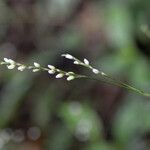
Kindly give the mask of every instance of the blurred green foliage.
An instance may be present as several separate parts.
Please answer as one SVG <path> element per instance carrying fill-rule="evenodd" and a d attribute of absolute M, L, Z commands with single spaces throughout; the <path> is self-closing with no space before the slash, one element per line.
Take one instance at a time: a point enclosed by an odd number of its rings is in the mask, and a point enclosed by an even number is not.
<path fill-rule="evenodd" d="M 150 111 L 150 103 L 149 99 L 116 87 L 93 81 L 81 80 L 75 80 L 69 83 L 64 79 L 56 80 L 54 76 L 51 76 L 46 73 L 37 73 L 10 71 L 1 66 L 0 74 L 0 149 L 7 150 L 24 150 L 28 149 L 33 150 L 127 150 L 150 150 L 150 119 L 149 115 Z M 80 58 L 86 58 L 98 68 L 123 81 L 128 82 L 148 92 L 150 91 L 150 39 L 148 35 L 142 27 L 146 26 L 148 31 L 150 24 L 150 0 L 125 0 L 127 1 L 119 0 L 51 0 L 0 0 L 0 58 L 7 57 L 23 63 L 30 64 L 36 61 L 43 65 L 52 64 L 68 71 L 72 70 L 81 73 L 88 73 L 81 67 L 70 65 L 69 61 L 60 58 L 60 54 L 65 53 L 69 53 Z"/>

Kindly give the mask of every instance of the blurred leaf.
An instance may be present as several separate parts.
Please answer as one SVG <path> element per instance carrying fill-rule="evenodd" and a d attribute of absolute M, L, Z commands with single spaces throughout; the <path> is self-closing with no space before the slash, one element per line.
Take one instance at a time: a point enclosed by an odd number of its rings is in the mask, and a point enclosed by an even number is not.
<path fill-rule="evenodd" d="M 66 128 L 62 126 L 61 127 L 59 126 L 57 127 L 55 127 L 52 134 L 49 136 L 46 142 L 48 144 L 46 144 L 48 148 L 48 150 L 69 150 L 69 148 L 72 143 L 72 136 Z"/>
<path fill-rule="evenodd" d="M 116 148 L 111 144 L 109 142 L 107 143 L 103 141 L 98 142 L 100 143 L 96 143 L 92 142 L 94 143 L 88 145 L 88 147 L 84 150 L 117 150 L 117 148 Z"/>
<path fill-rule="evenodd" d="M 130 11 L 127 7 L 125 3 L 124 6 L 122 3 L 110 2 L 108 6 L 106 14 L 108 21 L 107 23 L 108 27 L 108 36 L 110 37 L 112 44 L 113 45 L 119 48 L 126 47 L 126 46 L 131 44 L 132 42 L 131 36 L 132 22 L 130 16 Z"/>
<path fill-rule="evenodd" d="M 102 134 L 102 126 L 100 120 L 96 117 L 98 117 L 89 105 L 85 104 L 82 104 L 78 102 L 71 102 L 69 103 L 64 103 L 62 107 L 62 112 L 61 110 L 60 115 L 66 124 L 69 129 L 79 140 L 84 141 L 85 139 L 85 141 L 90 139 L 92 141 L 98 140 L 101 138 Z"/>
<path fill-rule="evenodd" d="M 132 70 L 131 71 L 131 77 L 130 77 L 132 82 L 139 87 L 144 90 L 145 89 L 148 91 L 150 91 L 150 82 L 149 84 L 150 79 L 150 75 L 149 62 L 144 59 L 143 57 L 139 57 L 139 58 L 134 64 L 134 66 Z"/>
<path fill-rule="evenodd" d="M 150 113 L 150 102 L 148 101 L 143 101 L 142 98 L 138 97 L 128 97 L 127 99 L 128 101 L 126 102 L 124 107 L 121 107 L 117 114 L 114 124 L 113 132 L 116 138 L 116 139 L 119 143 L 126 144 L 130 143 L 135 137 L 139 137 L 150 131 L 150 119 L 148 114 Z"/>

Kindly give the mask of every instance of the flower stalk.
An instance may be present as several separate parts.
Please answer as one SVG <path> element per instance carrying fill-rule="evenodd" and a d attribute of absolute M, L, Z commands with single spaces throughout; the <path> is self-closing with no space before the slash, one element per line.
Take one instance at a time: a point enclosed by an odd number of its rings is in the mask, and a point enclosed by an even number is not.
<path fill-rule="evenodd" d="M 13 69 L 17 68 L 19 71 L 30 70 L 33 72 L 45 71 L 50 75 L 56 74 L 56 76 L 54 76 L 58 79 L 61 78 L 66 77 L 67 81 L 70 81 L 75 79 L 76 78 L 81 78 L 85 77 L 84 75 L 80 75 L 70 71 L 71 72 L 64 71 L 53 66 L 54 65 L 49 65 L 46 67 L 42 67 L 39 63 L 35 62 L 34 61 L 33 65 L 28 66 L 20 63 L 18 63 L 11 59 L 5 58 L 3 59 L 5 60 L 0 62 L 1 65 L 5 65 L 8 69 Z"/>
<path fill-rule="evenodd" d="M 49 64 L 47 67 L 42 67 L 39 63 L 35 62 L 31 65 L 28 66 L 14 61 L 14 60 L 6 58 L 4 58 L 4 60 L 0 62 L 1 65 L 5 65 L 8 69 L 13 69 L 17 68 L 20 71 L 28 70 L 32 70 L 32 72 L 46 71 L 49 75 L 55 75 L 55 78 L 59 79 L 65 77 L 67 81 L 71 81 L 78 78 L 92 79 L 93 80 L 101 81 L 101 79 L 93 77 L 92 77 L 85 75 L 78 74 L 71 71 L 68 72 L 60 69 L 54 66 Z M 116 86 L 121 87 L 126 89 L 137 93 L 141 95 L 146 97 L 150 97 L 150 93 L 145 93 L 145 92 L 134 87 L 128 84 L 116 79 L 105 73 L 97 69 L 91 65 L 89 61 L 85 58 L 84 57 L 83 61 L 82 61 L 73 56 L 69 54 L 62 54 L 61 56 L 73 61 L 73 64 L 82 66 L 92 71 L 92 73 L 93 73 L 99 77 L 99 76 L 102 77 L 103 81 L 107 83 L 112 84 Z"/>
<path fill-rule="evenodd" d="M 126 89 L 137 93 L 146 97 L 150 97 L 150 93 L 145 93 L 145 92 L 134 87 L 128 84 L 116 79 L 105 73 L 91 66 L 88 60 L 86 59 L 85 59 L 82 61 L 72 56 L 73 57 L 69 57 L 74 61 L 74 64 L 83 66 L 89 69 L 95 74 L 99 75 L 103 78 L 105 82 L 112 84 L 116 86 L 121 87 Z M 100 79 L 92 78 L 87 76 L 84 78 L 87 78 L 100 81 Z M 65 57 L 66 58 L 68 57 L 66 56 L 71 54 L 63 54 L 62 54 L 61 56 Z"/>

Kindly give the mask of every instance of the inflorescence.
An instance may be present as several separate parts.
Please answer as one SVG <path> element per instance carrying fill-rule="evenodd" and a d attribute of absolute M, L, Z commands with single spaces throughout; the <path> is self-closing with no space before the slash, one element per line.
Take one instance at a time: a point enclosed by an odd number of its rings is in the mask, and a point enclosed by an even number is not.
<path fill-rule="evenodd" d="M 57 79 L 65 77 L 67 81 L 69 81 L 73 80 L 77 78 L 83 78 L 92 79 L 100 81 L 102 79 L 99 79 L 91 77 L 84 75 L 74 73 L 76 72 L 69 71 L 69 72 L 59 69 L 56 67 L 52 65 L 47 65 L 47 67 L 42 67 L 39 63 L 35 62 L 34 61 L 33 65 L 25 65 L 14 61 L 14 60 L 6 58 L 3 58 L 5 59 L 1 62 L 0 63 L 2 65 L 7 65 L 5 66 L 9 69 L 13 69 L 16 68 L 20 71 L 28 70 L 32 70 L 32 72 L 46 71 L 47 73 L 51 75 L 55 75 L 55 79 L 56 77 Z M 98 75 L 98 74 L 103 77 L 104 81 L 110 84 L 124 88 L 135 92 L 147 97 L 150 97 L 150 93 L 146 93 L 141 90 L 138 89 L 130 85 L 116 79 L 115 79 L 109 75 L 93 67 L 85 57 L 82 61 L 73 56 L 69 54 L 62 54 L 61 56 L 73 61 L 73 64 L 82 66 L 87 68 L 91 70 L 94 74 Z"/>
<path fill-rule="evenodd" d="M 75 79 L 76 78 L 83 78 L 87 76 L 83 75 L 80 75 L 75 73 L 71 71 L 67 72 L 57 68 L 54 66 L 49 64 L 47 67 L 42 67 L 39 63 L 35 62 L 34 61 L 33 65 L 28 66 L 14 61 L 14 60 L 6 58 L 4 58 L 4 59 L 1 63 L 1 65 L 7 65 L 5 66 L 9 69 L 13 69 L 17 68 L 19 71 L 23 71 L 29 69 L 27 70 L 32 70 L 32 72 L 46 71 L 49 73 L 47 74 L 53 75 L 55 74 L 57 79 L 61 78 L 66 77 L 67 81 L 70 81 Z M 83 62 L 69 54 L 62 54 L 61 56 L 74 61 L 72 62 L 76 65 L 80 65 L 88 68 L 91 69 L 93 73 L 98 74 L 101 72 L 99 70 L 94 68 L 90 65 L 88 60 L 86 59 L 83 60 Z M 104 74 L 102 71 L 101 74 Z"/>

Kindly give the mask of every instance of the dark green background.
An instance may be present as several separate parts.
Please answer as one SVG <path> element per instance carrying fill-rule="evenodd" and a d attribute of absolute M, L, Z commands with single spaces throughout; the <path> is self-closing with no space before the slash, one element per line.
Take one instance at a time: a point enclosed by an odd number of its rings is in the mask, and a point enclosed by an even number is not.
<path fill-rule="evenodd" d="M 3 150 L 150 150 L 150 99 L 142 97 L 142 96 L 117 87 L 94 81 L 79 79 L 69 82 L 64 79 L 55 79 L 55 77 L 43 72 L 33 73 L 29 71 L 19 72 L 16 70 L 9 70 L 5 67 L 1 65 L 0 72 L 0 147 Z M 72 65 L 72 62 L 64 59 L 59 56 L 63 53 L 69 53 L 80 59 L 87 58 L 93 66 L 119 79 L 135 86 L 148 92 L 150 91 L 150 33 L 149 29 L 150 23 L 150 0 L 63 0 L 0 0 L 0 58 L 7 57 L 26 64 L 32 64 L 36 61 L 43 66 L 50 64 L 67 71 L 74 71 L 78 73 L 91 75 L 91 72 L 82 67 Z"/>

